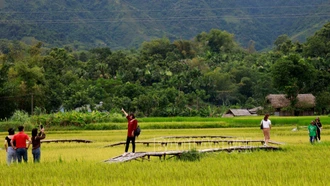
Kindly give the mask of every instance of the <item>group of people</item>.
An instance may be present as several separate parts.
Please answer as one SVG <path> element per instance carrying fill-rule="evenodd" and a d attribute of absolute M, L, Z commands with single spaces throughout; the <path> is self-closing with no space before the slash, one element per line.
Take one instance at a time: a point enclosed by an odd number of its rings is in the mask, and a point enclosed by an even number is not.
<path fill-rule="evenodd" d="M 5 137 L 5 142 L 4 146 L 7 153 L 7 164 L 9 165 L 14 162 L 22 163 L 22 159 L 26 163 L 28 160 L 28 155 L 27 151 L 32 143 L 32 148 L 33 162 L 40 162 L 41 150 L 40 152 L 41 140 L 46 137 L 44 130 L 44 128 L 40 128 L 39 134 L 37 128 L 32 129 L 31 133 L 32 137 L 30 138 L 24 131 L 24 126 L 19 126 L 18 128 L 19 132 L 15 135 L 15 131 L 12 127 L 8 129 L 8 136 Z M 136 137 L 134 132 L 138 126 L 138 122 L 135 118 L 135 115 L 132 113 L 128 114 L 123 108 L 122 111 L 125 115 L 128 121 L 127 137 L 126 142 L 124 156 L 130 155 L 134 155 L 135 151 L 135 141 Z M 129 145 L 132 141 L 132 153 L 128 153 Z"/>
<path fill-rule="evenodd" d="M 27 151 L 32 143 L 32 150 L 33 160 L 36 164 L 36 162 L 40 162 L 40 154 L 41 156 L 40 145 L 41 144 L 40 140 L 44 139 L 46 135 L 45 136 L 44 128 L 41 128 L 39 134 L 37 128 L 32 129 L 31 136 L 32 134 L 32 138 L 31 138 L 26 134 L 24 130 L 24 126 L 19 126 L 18 129 L 19 133 L 15 134 L 15 130 L 13 128 L 9 128 L 8 131 L 8 136 L 5 137 L 5 141 L 4 146 L 7 153 L 7 164 L 9 165 L 14 162 L 22 163 L 22 160 L 27 163 L 28 159 L 28 155 Z"/>
<path fill-rule="evenodd" d="M 312 142 L 312 144 L 316 141 L 320 142 L 321 140 L 321 134 L 322 124 L 319 117 L 318 116 L 315 120 L 311 121 L 309 127 L 308 125 L 309 138 L 311 144 Z M 269 116 L 270 115 L 266 114 L 260 124 L 262 131 L 263 129 L 264 141 L 264 145 L 267 147 L 270 139 L 271 121 L 269 120 Z"/>
<path fill-rule="evenodd" d="M 310 140 L 311 145 L 312 144 L 316 141 L 320 142 L 321 140 L 321 134 L 322 124 L 319 117 L 318 116 L 315 120 L 311 121 L 308 127 L 309 136 Z"/>

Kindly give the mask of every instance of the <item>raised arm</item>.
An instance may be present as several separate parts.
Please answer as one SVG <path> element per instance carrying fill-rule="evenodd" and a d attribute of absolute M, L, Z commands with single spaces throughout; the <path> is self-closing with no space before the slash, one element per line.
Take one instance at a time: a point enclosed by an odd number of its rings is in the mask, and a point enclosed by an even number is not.
<path fill-rule="evenodd" d="M 123 108 L 122 108 L 121 110 L 125 115 L 127 118 L 128 114 Z"/>
<path fill-rule="evenodd" d="M 44 139 L 46 136 L 45 131 L 44 133 L 44 129 L 45 128 L 41 129 L 39 134 L 38 135 L 39 140 L 40 139 Z"/>

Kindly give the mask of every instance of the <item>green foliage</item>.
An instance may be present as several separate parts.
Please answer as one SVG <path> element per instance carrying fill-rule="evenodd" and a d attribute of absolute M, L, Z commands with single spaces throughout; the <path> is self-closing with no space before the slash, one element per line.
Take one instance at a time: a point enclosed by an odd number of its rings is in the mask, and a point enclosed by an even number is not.
<path fill-rule="evenodd" d="M 97 112 L 91 113 L 83 113 L 73 112 L 71 113 L 61 113 L 57 114 L 33 116 L 30 121 L 24 124 L 27 129 L 31 129 L 42 124 L 49 130 L 123 130 L 127 129 L 127 119 L 121 115 L 113 114 L 106 114 Z M 247 127 L 258 128 L 260 122 L 263 116 L 259 116 L 257 117 L 246 117 L 224 118 L 208 117 L 210 118 L 200 117 L 155 117 L 137 118 L 142 129 L 197 129 L 202 128 L 206 129 L 211 128 L 230 128 Z M 281 117 L 271 116 L 272 125 L 276 127 L 279 126 L 307 126 L 310 122 L 316 118 L 314 116 L 296 117 Z M 9 127 L 16 128 L 23 123 L 14 121 L 2 121 L 0 124 L 0 131 L 7 131 Z M 330 123 L 330 117 L 321 117 L 321 121 L 323 124 Z"/>
<path fill-rule="evenodd" d="M 196 150 L 196 149 L 193 149 L 186 151 L 181 154 L 180 155 L 178 159 L 182 161 L 200 161 L 200 160 L 202 156 L 203 155 Z"/>
<path fill-rule="evenodd" d="M 330 23 L 327 23 L 318 31 L 312 36 L 308 38 L 306 44 L 304 48 L 304 53 L 306 56 L 313 57 L 321 57 L 329 59 L 330 47 L 330 43 L 329 45 L 330 39 Z"/>
<path fill-rule="evenodd" d="M 273 51 L 258 53 L 249 52 L 238 45 L 232 34 L 226 31 L 213 29 L 209 32 L 203 32 L 197 35 L 193 41 L 179 40 L 172 42 L 170 38 L 165 37 L 144 42 L 138 50 L 123 50 L 115 51 L 107 47 L 99 47 L 83 52 L 73 50 L 69 47 L 46 49 L 44 44 L 37 42 L 31 46 L 26 45 L 18 41 L 12 41 L 4 40 L 0 42 L 0 118 L 9 118 L 15 110 L 23 110 L 30 114 L 40 115 L 39 121 L 49 125 L 61 126 L 84 126 L 95 122 L 94 115 L 89 115 L 82 117 L 77 114 L 67 115 L 63 119 L 55 114 L 51 117 L 43 118 L 42 114 L 50 114 L 62 111 L 80 110 L 80 112 L 90 112 L 95 111 L 116 113 L 122 108 L 130 112 L 134 112 L 138 117 L 157 117 L 186 116 L 219 117 L 230 108 L 251 108 L 261 106 L 269 110 L 273 108 L 266 108 L 265 98 L 268 94 L 285 93 L 292 103 L 290 109 L 294 110 L 296 95 L 300 93 L 310 93 L 320 97 L 316 107 L 317 114 L 328 114 L 329 103 L 323 98 L 330 89 L 329 61 L 327 51 L 318 57 L 302 52 L 303 48 L 308 50 L 309 40 L 306 44 L 294 43 L 286 36 L 280 36 L 275 42 L 275 47 Z M 327 40 L 327 30 L 328 24 L 314 35 Z"/>
<path fill-rule="evenodd" d="M 25 124 L 29 122 L 30 120 L 30 118 L 27 112 L 21 110 L 17 110 L 17 112 L 16 110 L 12 116 L 11 116 L 9 120 L 11 121 L 18 122 L 22 122 L 20 123 Z"/>
<path fill-rule="evenodd" d="M 7 132 L 9 128 L 11 128 L 15 129 L 16 132 L 19 125 L 20 127 L 22 124 L 21 122 L 13 121 L 1 121 L 0 124 L 0 131 L 5 131 Z"/>
<path fill-rule="evenodd" d="M 121 116 L 122 115 L 106 113 L 97 111 L 90 112 L 82 112 L 72 111 L 70 112 L 66 112 L 62 113 L 62 112 L 52 114 L 48 114 L 34 115 L 31 118 L 31 123 L 34 125 L 39 125 L 41 124 L 49 128 L 61 126 L 62 127 L 74 126 L 83 128 L 94 123 L 118 122 L 123 122 L 127 120 Z M 89 127 L 90 130 L 94 127 Z M 108 127 L 114 129 L 116 128 L 110 127 Z"/>

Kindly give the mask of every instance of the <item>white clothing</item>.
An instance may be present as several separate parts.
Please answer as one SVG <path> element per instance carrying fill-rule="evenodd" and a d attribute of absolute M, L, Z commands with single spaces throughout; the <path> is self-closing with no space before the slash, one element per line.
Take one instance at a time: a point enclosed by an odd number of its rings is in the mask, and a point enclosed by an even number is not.
<path fill-rule="evenodd" d="M 263 128 L 270 128 L 271 124 L 271 122 L 268 118 L 267 121 L 263 120 L 260 122 L 263 124 Z"/>

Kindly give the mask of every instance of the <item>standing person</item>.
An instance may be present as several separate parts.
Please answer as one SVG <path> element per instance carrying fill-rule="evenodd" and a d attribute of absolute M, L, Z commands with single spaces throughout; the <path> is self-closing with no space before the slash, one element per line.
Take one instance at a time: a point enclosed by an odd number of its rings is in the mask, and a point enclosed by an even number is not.
<path fill-rule="evenodd" d="M 5 142 L 4 146 L 7 153 L 7 161 L 8 167 L 11 163 L 12 162 L 16 162 L 17 158 L 16 159 L 17 155 L 16 157 L 16 151 L 13 147 L 10 142 L 13 137 L 15 133 L 14 129 L 13 128 L 9 128 L 8 131 L 8 136 L 5 137 Z M 16 145 L 14 142 L 14 146 Z"/>
<path fill-rule="evenodd" d="M 317 128 L 317 133 L 316 140 L 319 142 L 321 142 L 321 133 L 322 125 L 320 121 L 320 119 L 318 116 L 315 120 L 315 125 Z"/>
<path fill-rule="evenodd" d="M 270 139 L 271 122 L 269 119 L 269 114 L 265 114 L 265 115 L 262 121 L 261 120 L 261 124 L 263 127 L 262 131 L 263 129 L 264 139 L 264 146 L 268 146 L 268 143 Z"/>
<path fill-rule="evenodd" d="M 34 163 L 36 163 L 40 162 L 40 157 L 41 153 L 40 148 L 41 144 L 40 140 L 45 138 L 46 136 L 44 132 L 44 129 L 41 124 L 41 128 L 39 133 L 38 134 L 38 129 L 36 128 L 32 129 L 32 151 L 33 159 Z"/>
<path fill-rule="evenodd" d="M 16 151 L 17 159 L 19 163 L 21 163 L 23 157 L 24 162 L 27 162 L 28 160 L 28 156 L 27 151 L 31 143 L 31 140 L 28 135 L 24 133 L 24 126 L 20 126 L 18 127 L 19 133 L 15 134 L 11 140 L 11 142 L 10 142 L 12 146 Z M 16 144 L 14 147 L 14 142 L 16 142 Z M 28 144 L 26 147 L 26 142 L 28 142 Z"/>
<path fill-rule="evenodd" d="M 135 151 L 135 139 L 134 132 L 137 127 L 138 123 L 138 122 L 135 118 L 134 114 L 133 113 L 127 114 L 127 113 L 122 107 L 122 111 L 125 115 L 128 121 L 127 138 L 126 140 L 125 153 L 122 155 L 125 156 L 129 153 L 128 152 L 130 141 L 132 141 L 132 152 L 134 155 Z"/>
<path fill-rule="evenodd" d="M 308 130 L 310 139 L 310 143 L 313 144 L 316 138 L 317 132 L 317 128 L 315 122 L 316 121 L 311 121 L 310 125 L 308 126 Z"/>

